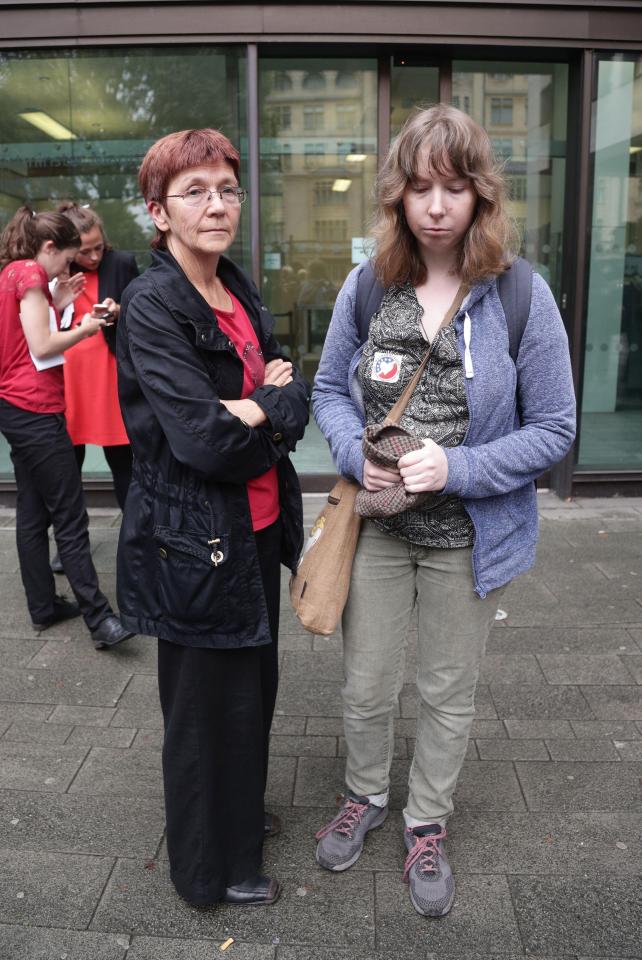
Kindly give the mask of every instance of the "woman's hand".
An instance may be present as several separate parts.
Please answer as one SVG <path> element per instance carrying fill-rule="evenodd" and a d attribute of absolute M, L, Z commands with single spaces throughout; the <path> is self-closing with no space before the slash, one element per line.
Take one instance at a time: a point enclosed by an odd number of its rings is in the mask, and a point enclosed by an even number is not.
<path fill-rule="evenodd" d="M 75 301 L 85 286 L 85 277 L 83 273 L 77 273 L 70 277 L 68 274 L 62 274 L 57 278 L 57 282 L 54 288 L 52 296 L 54 304 L 58 310 L 62 312 L 68 305 Z"/>
<path fill-rule="evenodd" d="M 237 417 L 249 427 L 255 427 L 260 426 L 267 421 L 267 417 L 261 408 L 256 402 L 249 399 L 242 399 L 240 400 L 221 400 L 220 403 L 233 415 Z"/>
<path fill-rule="evenodd" d="M 364 466 L 364 488 L 372 492 L 379 491 L 392 486 L 400 482 L 401 478 L 399 471 L 395 469 L 390 469 L 382 467 L 366 459 Z"/>
<path fill-rule="evenodd" d="M 118 320 L 120 312 L 120 306 L 113 298 L 109 297 L 105 297 L 102 302 L 106 305 L 107 311 L 111 314 L 112 318 L 111 320 L 107 320 L 107 323 L 114 322 Z"/>
<path fill-rule="evenodd" d="M 264 385 L 274 385 L 278 387 L 282 387 L 292 382 L 292 362 L 277 358 L 275 358 L 267 363 L 265 367 Z"/>
<path fill-rule="evenodd" d="M 398 460 L 398 465 L 407 493 L 417 493 L 431 491 L 441 491 L 446 484 L 448 476 L 448 461 L 443 449 L 431 439 L 423 439 L 423 448 L 406 454 Z"/>
<path fill-rule="evenodd" d="M 83 333 L 85 338 L 88 338 L 95 335 L 105 324 L 105 320 L 97 318 L 88 313 L 86 313 L 75 327 Z"/>

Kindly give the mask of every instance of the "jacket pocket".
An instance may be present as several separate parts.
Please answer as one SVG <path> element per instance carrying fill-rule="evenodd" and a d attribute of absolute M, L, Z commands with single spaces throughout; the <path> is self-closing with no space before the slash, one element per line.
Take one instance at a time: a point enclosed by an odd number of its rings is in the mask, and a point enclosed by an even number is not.
<path fill-rule="evenodd" d="M 229 534 L 221 534 L 209 540 L 205 534 L 185 531 L 157 525 L 152 533 L 157 549 L 157 571 L 156 588 L 163 619 L 193 624 L 204 630 L 223 627 L 227 620 L 229 593 L 235 589 L 233 567 L 229 562 Z"/>

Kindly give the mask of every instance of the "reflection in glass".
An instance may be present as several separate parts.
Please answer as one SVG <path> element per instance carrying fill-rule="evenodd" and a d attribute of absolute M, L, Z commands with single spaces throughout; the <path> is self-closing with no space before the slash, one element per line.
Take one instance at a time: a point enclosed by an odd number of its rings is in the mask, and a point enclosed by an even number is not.
<path fill-rule="evenodd" d="M 245 145 L 245 54 L 236 47 L 195 46 L 183 47 L 42 50 L 1 51 L 0 61 L 0 230 L 25 200 L 39 210 L 52 208 L 59 201 L 67 198 L 91 204 L 104 220 L 108 237 L 116 247 L 135 253 L 142 269 L 149 263 L 150 222 L 137 186 L 137 169 L 148 146 L 164 134 L 191 127 L 219 126 L 237 146 Z M 232 255 L 238 262 L 247 262 L 249 217 L 244 217 Z M 110 475 L 98 448 L 88 448 L 85 472 Z M 11 475 L 11 466 L 4 441 L 0 437 L 0 475 Z M 246 157 L 242 155 L 242 171 L 246 169 Z"/>
<path fill-rule="evenodd" d="M 619 55 L 598 63 L 597 99 L 594 105 L 593 158 L 593 205 L 589 285 L 579 458 L 579 466 L 588 469 L 642 469 L 642 57 L 627 59 Z"/>
<path fill-rule="evenodd" d="M 377 152 L 376 128 L 377 92 L 376 60 L 350 60 L 311 58 L 302 59 L 264 59 L 260 64 L 260 119 L 262 290 L 265 301 L 275 315 L 277 337 L 310 381 L 314 378 L 337 292 L 351 269 L 364 257 L 362 242 L 370 213 Z M 312 423 L 295 457 L 298 470 L 310 472 L 334 471 L 325 442 Z"/>
<path fill-rule="evenodd" d="M 439 101 L 439 71 L 437 67 L 419 64 L 406 58 L 395 58 L 391 72 L 391 107 L 390 128 L 391 138 L 395 137 L 399 132 L 403 124 L 414 107 L 419 106 L 425 107 L 433 105 Z"/>
<path fill-rule="evenodd" d="M 452 73 L 452 103 L 470 115 L 488 131 L 497 156 L 503 159 L 511 193 L 512 213 L 522 236 L 524 254 L 550 285 L 558 301 L 561 295 L 561 277 L 566 149 L 568 67 L 564 64 L 501 63 L 501 73 L 497 63 L 454 61 Z"/>

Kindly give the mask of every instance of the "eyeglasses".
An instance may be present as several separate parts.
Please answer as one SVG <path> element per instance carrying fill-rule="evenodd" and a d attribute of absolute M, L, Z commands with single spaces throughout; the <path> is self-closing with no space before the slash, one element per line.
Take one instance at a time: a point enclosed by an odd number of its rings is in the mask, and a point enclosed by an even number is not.
<path fill-rule="evenodd" d="M 182 199 L 188 206 L 198 207 L 211 202 L 214 196 L 218 196 L 225 205 L 234 206 L 243 203 L 247 197 L 247 191 L 242 188 L 225 187 L 212 190 L 202 187 L 196 186 L 181 194 L 168 195 L 164 198 L 159 199 L 177 198 Z"/>

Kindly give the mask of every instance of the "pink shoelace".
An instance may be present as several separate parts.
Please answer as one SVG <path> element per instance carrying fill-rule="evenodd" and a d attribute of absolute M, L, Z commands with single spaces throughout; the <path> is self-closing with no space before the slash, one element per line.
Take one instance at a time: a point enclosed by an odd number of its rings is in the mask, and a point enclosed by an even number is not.
<path fill-rule="evenodd" d="M 345 800 L 342 810 L 338 816 L 315 834 L 315 839 L 318 841 L 328 834 L 336 830 L 337 832 L 349 837 L 356 826 L 360 823 L 363 816 L 368 807 L 368 804 L 360 804 L 348 799 Z"/>
<path fill-rule="evenodd" d="M 404 865 L 403 881 L 407 881 L 409 872 L 416 861 L 420 861 L 419 866 L 421 871 L 429 871 L 435 873 L 437 870 L 437 860 L 439 855 L 438 842 L 446 838 L 446 831 L 444 827 L 440 832 L 436 834 L 415 837 L 417 838 L 415 844 L 409 852 Z M 407 828 L 411 831 L 413 828 Z"/>

